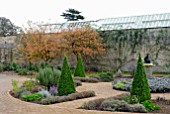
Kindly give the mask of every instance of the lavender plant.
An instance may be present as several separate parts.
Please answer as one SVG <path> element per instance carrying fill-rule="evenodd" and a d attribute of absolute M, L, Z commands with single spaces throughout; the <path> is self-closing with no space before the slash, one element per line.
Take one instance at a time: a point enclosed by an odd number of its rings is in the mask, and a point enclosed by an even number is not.
<path fill-rule="evenodd" d="M 50 87 L 50 91 L 51 95 L 55 96 L 56 94 L 57 96 L 58 92 L 57 87 L 53 85 L 53 86 Z"/>

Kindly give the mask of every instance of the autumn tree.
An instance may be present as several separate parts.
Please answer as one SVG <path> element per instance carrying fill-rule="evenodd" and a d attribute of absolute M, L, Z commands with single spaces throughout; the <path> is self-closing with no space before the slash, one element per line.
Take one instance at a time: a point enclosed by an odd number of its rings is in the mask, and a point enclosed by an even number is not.
<path fill-rule="evenodd" d="M 86 57 L 88 57 L 92 58 L 104 52 L 105 52 L 105 44 L 103 44 L 102 40 L 99 36 L 98 32 L 95 31 L 95 30 L 88 26 L 85 27 L 72 29 L 66 30 L 63 32 L 63 37 L 66 39 L 67 43 L 67 48 L 77 57 L 78 57 L 79 52 L 84 60 L 85 60 Z"/>
<path fill-rule="evenodd" d="M 54 59 L 56 59 L 57 56 L 62 55 L 63 49 L 65 48 L 65 44 L 63 40 L 64 40 L 61 36 L 60 34 L 54 33 L 49 33 L 51 34 L 46 33 L 47 28 L 45 28 L 33 25 L 32 23 L 29 23 L 29 27 L 31 27 L 25 31 L 27 32 L 23 34 L 24 35 L 21 35 L 18 45 L 19 50 L 22 55 L 27 61 L 42 60 L 48 62 L 49 62 Z"/>

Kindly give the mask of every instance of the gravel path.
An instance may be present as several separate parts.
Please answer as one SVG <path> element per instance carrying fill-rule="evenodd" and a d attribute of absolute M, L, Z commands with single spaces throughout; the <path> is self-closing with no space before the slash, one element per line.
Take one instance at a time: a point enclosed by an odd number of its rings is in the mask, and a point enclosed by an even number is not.
<path fill-rule="evenodd" d="M 83 86 L 77 87 L 77 91 L 94 90 L 96 94 L 96 96 L 95 97 L 83 99 L 72 101 L 61 103 L 50 105 L 42 105 L 25 102 L 20 100 L 16 99 L 9 95 L 9 91 L 10 91 L 12 87 L 11 84 L 11 80 L 14 79 L 18 80 L 21 82 L 27 79 L 26 77 L 18 76 L 16 74 L 12 73 L 1 73 L 0 76 L 0 114 L 129 114 L 126 112 L 104 112 L 99 111 L 87 110 L 75 109 L 79 107 L 83 104 L 83 102 L 98 98 L 102 98 L 107 97 L 114 96 L 125 92 L 113 90 L 111 86 L 111 83 L 103 83 L 105 82 L 92 84 L 88 83 L 83 83 Z M 170 94 L 154 94 L 152 95 L 153 97 L 151 98 L 155 98 L 158 96 L 163 96 L 169 99 L 170 99 Z"/>

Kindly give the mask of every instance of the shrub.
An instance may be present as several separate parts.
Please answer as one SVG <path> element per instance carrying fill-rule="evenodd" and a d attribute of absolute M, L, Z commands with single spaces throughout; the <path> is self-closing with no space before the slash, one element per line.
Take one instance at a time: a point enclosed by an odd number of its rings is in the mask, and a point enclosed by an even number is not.
<path fill-rule="evenodd" d="M 151 91 L 152 92 L 159 93 L 157 92 L 161 93 L 170 92 L 170 85 L 169 87 L 170 82 L 170 78 L 165 78 L 161 77 L 163 78 L 156 77 L 154 78 L 148 79 L 148 81 Z"/>
<path fill-rule="evenodd" d="M 119 100 L 123 100 L 128 103 L 130 104 L 134 104 L 139 102 L 136 96 L 130 96 L 130 94 L 128 93 L 124 93 L 113 97 L 110 98 L 112 99 Z"/>
<path fill-rule="evenodd" d="M 132 112 L 140 112 L 144 113 L 147 112 L 144 106 L 140 104 L 130 104 L 127 102 L 123 100 L 118 100 L 114 99 L 114 97 L 110 98 L 105 98 L 105 99 L 103 98 L 97 99 L 90 101 L 84 103 L 80 108 L 90 110 L 95 110 L 110 111 L 114 111 L 112 112 L 117 111 Z"/>
<path fill-rule="evenodd" d="M 33 71 L 31 70 L 36 71 L 38 72 L 38 66 L 35 64 L 29 63 L 26 65 L 26 69 L 30 71 Z"/>
<path fill-rule="evenodd" d="M 85 73 L 84 68 L 82 61 L 81 55 L 79 53 L 77 63 L 74 73 L 74 76 L 83 77 L 85 77 Z"/>
<path fill-rule="evenodd" d="M 101 104 L 105 99 L 103 98 L 98 98 L 100 99 L 96 99 L 92 101 L 90 101 L 83 103 L 83 105 L 79 108 L 90 110 L 99 110 L 99 107 Z"/>
<path fill-rule="evenodd" d="M 21 88 L 18 86 L 19 81 L 17 80 L 12 80 L 12 88 L 13 86 L 12 91 L 15 92 Z"/>
<path fill-rule="evenodd" d="M 151 96 L 150 94 L 150 90 L 149 87 L 148 82 L 145 71 L 141 57 L 140 53 L 139 56 L 139 58 L 138 59 L 136 71 L 134 77 L 132 84 L 131 92 L 131 96 L 136 95 L 137 99 L 138 97 L 139 102 L 142 102 L 146 100 L 150 100 Z"/>
<path fill-rule="evenodd" d="M 135 112 L 146 113 L 147 111 L 143 105 L 139 104 L 134 104 L 132 105 L 127 105 L 130 107 L 127 107 L 128 111 L 131 112 Z"/>
<path fill-rule="evenodd" d="M 143 102 L 140 103 L 143 105 L 147 111 L 152 110 L 152 111 L 157 110 L 161 109 L 160 108 L 160 106 L 157 106 L 149 100 L 147 100 Z"/>
<path fill-rule="evenodd" d="M 122 80 L 120 81 L 119 81 L 115 84 L 113 86 L 114 89 L 122 90 L 126 90 L 126 88 L 125 84 Z"/>
<path fill-rule="evenodd" d="M 87 77 L 74 77 L 74 80 L 78 80 L 82 82 L 84 82 L 95 83 L 99 82 L 99 80 L 95 78 Z"/>
<path fill-rule="evenodd" d="M 74 80 L 75 86 L 77 87 L 78 86 L 82 86 L 82 82 L 78 80 Z"/>
<path fill-rule="evenodd" d="M 113 81 L 113 74 L 111 73 L 104 73 L 106 74 L 101 74 L 99 75 L 101 79 L 101 81 L 105 82 L 109 82 Z"/>
<path fill-rule="evenodd" d="M 115 97 L 110 97 L 111 99 L 120 100 L 125 100 L 126 102 L 128 101 L 124 99 L 129 99 L 130 99 L 130 94 L 128 93 L 122 93 L 122 94 L 114 96 Z M 128 97 L 129 97 L 129 98 L 128 98 Z"/>
<path fill-rule="evenodd" d="M 14 96 L 18 98 L 21 98 L 23 94 L 23 93 L 28 92 L 25 88 L 20 88 L 15 91 L 14 92 Z M 29 91 L 29 93 L 30 93 L 30 92 Z"/>
<path fill-rule="evenodd" d="M 61 73 L 59 70 L 54 68 L 55 69 L 49 68 L 51 67 L 47 67 L 43 69 L 39 69 L 39 72 L 37 76 L 36 75 L 36 79 L 40 84 L 41 85 L 48 87 L 48 91 L 50 88 L 50 87 L 54 85 L 57 86 L 58 82 L 58 79 Z"/>
<path fill-rule="evenodd" d="M 99 76 L 90 76 L 90 78 L 96 79 L 100 81 L 101 81 L 101 77 Z"/>
<path fill-rule="evenodd" d="M 59 76 L 58 87 L 58 91 L 60 96 L 65 95 L 72 94 L 70 93 L 75 93 L 76 90 L 75 89 L 74 81 L 73 80 L 69 65 L 68 64 L 67 58 L 65 55 L 63 62 L 61 73 L 60 78 Z"/>
<path fill-rule="evenodd" d="M 61 71 L 55 68 L 53 68 L 54 79 L 52 83 L 55 83 L 53 84 L 57 86 L 59 77 L 61 75 Z"/>
<path fill-rule="evenodd" d="M 51 94 L 46 90 L 42 90 L 37 93 L 41 94 L 42 97 L 45 98 L 51 97 Z"/>
<path fill-rule="evenodd" d="M 25 91 L 27 90 L 23 91 L 18 95 L 20 95 L 19 98 L 23 98 L 21 97 L 26 96 L 32 93 L 29 91 Z"/>
<path fill-rule="evenodd" d="M 136 95 L 134 95 L 130 97 L 130 103 L 133 104 L 139 103 L 139 101 Z"/>
<path fill-rule="evenodd" d="M 8 65 L 6 65 L 4 69 L 8 71 L 16 71 L 19 67 L 19 65 L 15 62 L 13 62 Z"/>
<path fill-rule="evenodd" d="M 101 110 L 110 111 L 118 111 L 118 107 L 120 112 L 121 111 L 120 108 L 125 107 L 123 106 L 128 105 L 128 103 L 122 100 L 121 100 L 107 99 L 105 100 L 101 103 L 100 108 Z M 124 111 L 126 111 L 125 109 Z"/>
<path fill-rule="evenodd" d="M 41 100 L 42 99 L 42 95 L 39 93 L 33 93 L 35 94 L 31 94 L 23 96 L 22 97 L 23 100 L 28 101 Z"/>
<path fill-rule="evenodd" d="M 23 68 L 19 68 L 15 71 L 20 75 L 32 75 L 33 73 L 34 72 L 27 70 L 29 69 Z"/>
<path fill-rule="evenodd" d="M 34 89 L 35 88 L 35 84 L 34 84 L 33 80 L 27 80 L 25 81 L 24 81 L 23 85 L 26 89 L 26 90 L 30 91 Z"/>
<path fill-rule="evenodd" d="M 33 93 L 41 91 L 42 89 L 46 89 L 46 88 L 40 85 L 35 85 L 35 87 L 30 91 Z"/>
<path fill-rule="evenodd" d="M 95 95 L 94 91 L 83 91 L 85 92 L 75 93 L 70 94 L 67 96 L 54 96 L 44 99 L 43 99 L 38 103 L 46 105 L 51 104 L 63 102 L 70 101 L 78 99 L 86 98 L 95 96 Z"/>
<path fill-rule="evenodd" d="M 170 82 L 170 78 L 160 77 L 162 78 L 156 77 L 152 78 L 150 78 L 149 77 L 148 82 L 150 89 L 150 91 L 153 93 L 163 93 L 170 92 L 170 88 L 169 84 Z M 132 79 L 128 78 L 121 78 L 119 79 L 115 79 L 112 84 L 113 84 L 113 89 L 122 90 L 122 89 L 117 87 L 117 89 L 115 85 L 123 80 L 125 80 L 128 82 L 126 83 L 122 83 L 124 87 L 125 85 L 126 89 L 123 90 L 131 91 L 130 90 L 132 82 Z"/>
<path fill-rule="evenodd" d="M 55 96 L 56 94 L 57 96 L 58 92 L 57 87 L 53 85 L 53 86 L 50 87 L 50 91 L 51 95 Z"/>
<path fill-rule="evenodd" d="M 0 63 L 0 72 L 3 72 L 4 71 L 4 67 L 3 64 Z"/>
<path fill-rule="evenodd" d="M 46 67 L 50 67 L 49 63 L 45 62 L 42 62 L 40 65 L 40 66 L 41 69 L 45 69 Z"/>

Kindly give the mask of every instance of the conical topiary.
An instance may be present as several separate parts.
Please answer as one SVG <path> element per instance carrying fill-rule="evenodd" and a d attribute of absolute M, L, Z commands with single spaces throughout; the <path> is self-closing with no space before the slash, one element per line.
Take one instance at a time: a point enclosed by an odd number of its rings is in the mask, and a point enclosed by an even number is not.
<path fill-rule="evenodd" d="M 75 71 L 74 74 L 74 76 L 85 77 L 85 73 L 84 68 L 82 61 L 81 55 L 79 53 L 78 58 Z"/>
<path fill-rule="evenodd" d="M 137 65 L 137 66 L 134 77 L 132 84 L 131 93 L 131 97 L 134 96 L 136 96 L 138 98 L 139 102 L 142 102 L 146 100 L 150 100 L 151 98 L 150 89 L 149 87 L 147 78 L 145 70 L 143 64 L 142 59 L 140 53 L 139 55 Z"/>
<path fill-rule="evenodd" d="M 68 64 L 67 58 L 65 55 L 63 62 L 61 73 L 60 78 L 59 76 L 58 87 L 58 93 L 60 96 L 65 95 L 72 94 L 70 93 L 75 93 L 76 90 L 75 89 L 74 81 L 73 80 L 69 65 Z"/>

